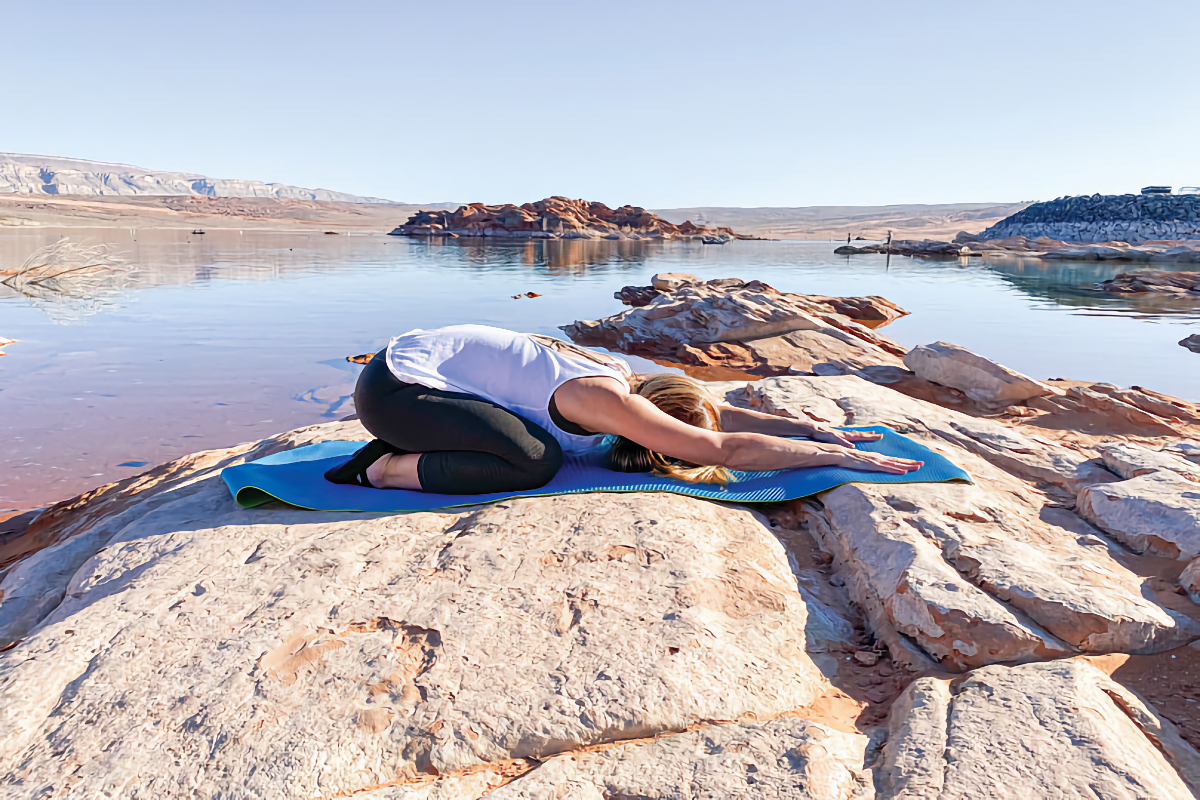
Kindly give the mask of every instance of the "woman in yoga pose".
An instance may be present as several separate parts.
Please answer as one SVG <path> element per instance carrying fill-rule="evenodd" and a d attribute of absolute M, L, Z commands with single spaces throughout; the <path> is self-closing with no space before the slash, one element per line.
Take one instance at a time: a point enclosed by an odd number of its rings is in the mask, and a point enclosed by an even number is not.
<path fill-rule="evenodd" d="M 655 472 L 693 482 L 728 482 L 730 470 L 754 471 L 827 465 L 902 475 L 920 468 L 921 462 L 855 450 L 852 442 L 878 440 L 879 434 L 852 432 L 714 403 L 700 383 L 679 375 L 636 376 L 619 357 L 592 352 L 557 339 L 478 325 L 460 325 L 431 330 L 414 330 L 396 337 L 367 364 L 356 385 L 355 400 L 360 422 L 375 438 L 345 463 L 325 473 L 333 483 L 449 494 L 479 494 L 539 488 L 550 481 L 562 465 L 564 452 L 580 453 L 599 447 L 607 435 L 617 436 L 608 453 L 608 467 L 623 472 Z"/>

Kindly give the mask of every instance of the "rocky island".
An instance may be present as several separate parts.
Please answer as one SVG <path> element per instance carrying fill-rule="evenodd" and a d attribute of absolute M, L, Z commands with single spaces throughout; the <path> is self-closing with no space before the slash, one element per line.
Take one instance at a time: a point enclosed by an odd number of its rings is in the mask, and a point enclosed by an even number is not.
<path fill-rule="evenodd" d="M 634 301 L 620 315 L 567 325 L 570 336 L 696 371 L 725 366 L 728 377 L 707 387 L 730 404 L 839 425 L 886 425 L 949 458 L 971 473 L 973 484 L 848 484 L 796 502 L 743 506 L 658 493 L 590 494 L 518 499 L 442 512 L 379 514 L 304 511 L 277 503 L 241 510 L 219 480 L 222 468 L 314 442 L 368 437 L 353 417 L 174 461 L 53 506 L 0 544 L 0 797 L 459 798 L 810 798 L 814 800 L 1033 798 L 1196 798 L 1200 788 L 1200 715 L 1183 697 L 1196 694 L 1194 644 L 1200 635 L 1200 407 L 1149 390 L 1078 381 L 1032 379 L 949 342 L 906 349 L 878 331 L 904 311 L 879 297 L 833 298 L 782 293 L 761 282 L 673 275 L 617 293 Z"/>
<path fill-rule="evenodd" d="M 1095 195 L 1080 197 L 1066 197 L 1031 205 L 977 234 L 961 232 L 950 241 L 930 240 L 897 240 L 887 244 L 874 244 L 861 247 L 843 246 L 835 250 L 836 254 L 888 253 L 919 257 L 996 257 L 1015 256 L 1046 259 L 1097 261 L 1109 260 L 1190 263 L 1200 263 L 1200 195 Z"/>
<path fill-rule="evenodd" d="M 643 208 L 627 205 L 614 209 L 602 203 L 558 197 L 551 197 L 536 202 L 519 205 L 508 204 L 488 206 L 481 203 L 464 204 L 455 210 L 420 211 L 390 232 L 394 236 L 483 236 L 534 239 L 675 239 L 706 238 L 722 242 L 737 238 L 753 238 L 740 236 L 727 228 L 699 226 L 687 221 L 678 225 L 668 222 Z"/>

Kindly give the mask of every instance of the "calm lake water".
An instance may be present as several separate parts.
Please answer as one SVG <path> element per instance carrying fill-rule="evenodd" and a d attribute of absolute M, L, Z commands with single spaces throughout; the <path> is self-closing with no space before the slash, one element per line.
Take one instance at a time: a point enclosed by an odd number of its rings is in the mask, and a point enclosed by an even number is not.
<path fill-rule="evenodd" d="M 0 512 L 38 507 L 190 452 L 252 440 L 353 412 L 350 397 L 358 368 L 343 358 L 380 349 L 392 335 L 412 328 L 471 322 L 550 334 L 575 319 L 595 319 L 623 309 L 612 293 L 627 284 L 645 284 L 655 272 L 684 271 L 707 277 L 759 278 L 782 290 L 833 295 L 880 294 L 913 312 L 884 331 L 906 346 L 942 340 L 958 343 L 1036 378 L 1063 377 L 1141 386 L 1200 401 L 1200 357 L 1175 343 L 1200 329 L 1200 304 L 1165 307 L 1160 300 L 1096 295 L 1086 287 L 1138 265 L 1054 264 L 1034 261 L 936 262 L 881 256 L 834 257 L 835 242 L 735 242 L 722 247 L 685 243 L 593 242 L 488 243 L 458 239 L 439 243 L 376 235 L 215 231 L 199 237 L 182 232 L 57 231 L 0 233 L 0 272 L 13 269 L 37 248 L 66 235 L 76 242 L 111 244 L 141 269 L 130 285 L 100 298 L 30 300 L 0 285 L 0 336 L 18 339 L 0 364 Z M 529 290 L 544 295 L 534 299 L 511 299 Z"/>

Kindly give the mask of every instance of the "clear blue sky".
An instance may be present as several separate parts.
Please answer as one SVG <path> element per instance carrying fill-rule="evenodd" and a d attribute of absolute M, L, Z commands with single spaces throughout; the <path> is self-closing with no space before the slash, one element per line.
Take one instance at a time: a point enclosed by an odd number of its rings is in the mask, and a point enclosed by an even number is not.
<path fill-rule="evenodd" d="M 992 2 L 863 0 L 764 2 L 354 2 L 69 2 L 13 0 L 3 10 L 5 79 L 0 82 L 0 150 L 126 162 L 147 167 L 326 188 L 407 201 L 525 201 L 556 194 L 652 207 L 864 204 L 1045 199 L 1064 194 L 1135 191 L 1147 183 L 1200 184 L 1200 7 L 1198 0 Z"/>

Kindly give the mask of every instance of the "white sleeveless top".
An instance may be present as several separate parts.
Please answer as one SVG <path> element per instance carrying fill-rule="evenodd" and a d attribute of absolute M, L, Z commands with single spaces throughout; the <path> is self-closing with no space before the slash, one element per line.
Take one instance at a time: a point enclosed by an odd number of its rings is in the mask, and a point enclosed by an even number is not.
<path fill-rule="evenodd" d="M 389 368 L 398 380 L 442 390 L 468 393 L 493 402 L 543 427 L 560 443 L 566 452 L 583 452 L 597 447 L 604 439 L 603 435 L 585 436 L 565 432 L 554 423 L 549 412 L 549 403 L 556 389 L 571 379 L 594 376 L 612 377 L 625 383 L 632 370 L 622 358 L 604 354 L 612 363 L 612 368 L 584 359 L 558 353 L 538 343 L 528 335 L 488 326 L 467 324 L 428 330 L 417 329 L 394 337 L 389 343 L 386 354 Z"/>

